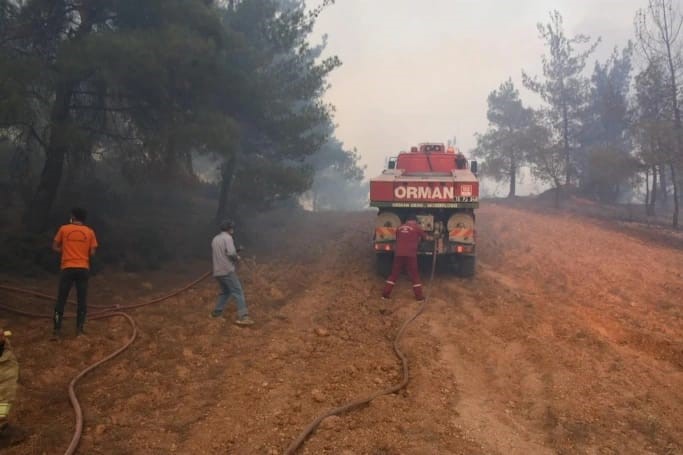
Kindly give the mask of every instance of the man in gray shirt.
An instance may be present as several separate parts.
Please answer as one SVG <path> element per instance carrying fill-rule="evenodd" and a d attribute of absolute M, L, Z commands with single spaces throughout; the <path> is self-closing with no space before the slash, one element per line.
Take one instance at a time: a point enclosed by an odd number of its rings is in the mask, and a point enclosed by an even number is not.
<path fill-rule="evenodd" d="M 233 236 L 234 232 L 234 222 L 225 220 L 220 223 L 221 232 L 212 239 L 213 275 L 219 284 L 220 292 L 216 306 L 210 315 L 213 317 L 220 317 L 228 300 L 231 295 L 235 298 L 237 307 L 237 313 L 238 317 L 235 323 L 241 326 L 253 325 L 254 321 L 249 317 L 244 295 L 241 284 L 237 276 L 235 265 L 240 259 L 234 244 Z"/>

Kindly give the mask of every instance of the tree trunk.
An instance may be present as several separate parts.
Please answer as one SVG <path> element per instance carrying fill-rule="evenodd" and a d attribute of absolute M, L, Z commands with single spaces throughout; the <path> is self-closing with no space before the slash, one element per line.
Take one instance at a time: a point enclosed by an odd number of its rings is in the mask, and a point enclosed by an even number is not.
<path fill-rule="evenodd" d="M 63 82 L 58 85 L 50 118 L 50 132 L 49 141 L 46 148 L 46 158 L 38 185 L 24 218 L 25 227 L 31 232 L 40 232 L 45 229 L 49 218 L 50 211 L 53 205 L 61 182 L 65 158 L 68 150 L 68 129 L 70 123 L 69 110 L 72 94 L 75 82 Z"/>
<path fill-rule="evenodd" d="M 678 229 L 679 211 L 678 184 L 677 177 L 675 166 L 671 162 L 670 166 L 673 188 L 673 196 L 674 210 L 672 220 L 672 225 L 674 229 Z"/>
<path fill-rule="evenodd" d="M 556 209 L 559 209 L 560 207 L 561 186 L 559 179 L 555 179 L 555 192 L 554 205 Z"/>
<path fill-rule="evenodd" d="M 237 161 L 236 153 L 233 153 L 221 167 L 221 182 L 218 206 L 216 214 L 216 218 L 218 222 L 227 217 L 228 213 L 228 205 L 233 182 L 236 173 Z"/>
<path fill-rule="evenodd" d="M 650 198 L 650 184 L 649 171 L 649 167 L 646 167 L 644 173 L 645 171 L 645 177 L 646 189 L 645 198 L 644 202 L 646 210 L 646 213 L 649 214 Z"/>
<path fill-rule="evenodd" d="M 186 150 L 182 153 L 183 163 L 183 168 L 186 174 L 192 179 L 196 177 L 194 169 L 192 156 L 192 152 Z"/>
<path fill-rule="evenodd" d="M 516 173 L 517 171 L 514 162 L 511 166 L 510 171 L 510 181 L 509 192 L 508 197 L 511 198 L 516 196 Z"/>
<path fill-rule="evenodd" d="M 650 216 L 655 216 L 656 212 L 657 193 L 657 189 L 658 181 L 657 183 L 658 172 L 657 167 L 653 165 L 652 168 L 652 185 L 650 193 L 650 200 L 647 209 L 647 214 Z"/>
<path fill-rule="evenodd" d="M 162 179 L 171 183 L 176 182 L 188 183 L 193 181 L 195 177 L 193 169 L 192 158 L 191 152 L 184 150 L 179 150 L 175 136 L 172 132 L 166 139 L 166 146 L 163 155 L 163 164 Z"/>
<path fill-rule="evenodd" d="M 670 74 L 670 80 L 671 100 L 674 116 L 675 147 L 674 154 L 674 160 L 681 160 L 682 144 L 682 133 L 681 114 L 678 99 L 678 94 L 679 90 L 677 80 L 677 70 L 681 69 L 675 66 L 673 54 L 672 45 L 676 38 L 674 35 L 673 39 L 670 34 L 673 31 L 668 29 L 668 25 L 673 18 L 667 19 L 666 13 L 667 13 L 666 7 L 662 7 L 662 12 L 664 16 L 663 24 L 665 28 L 665 42 L 667 54 L 667 58 Z M 678 185 L 675 167 L 674 163 L 670 163 L 673 189 L 673 200 L 674 204 L 673 225 L 674 229 L 678 227 L 678 214 L 679 210 L 678 191 Z"/>
<path fill-rule="evenodd" d="M 55 86 L 55 100 L 50 113 L 50 134 L 47 146 L 45 150 L 46 158 L 38 186 L 23 220 L 26 228 L 32 232 L 39 232 L 45 229 L 61 182 L 64 163 L 69 147 L 69 127 L 71 126 L 70 107 L 72 95 L 79 82 L 75 80 L 58 81 Z M 78 41 L 91 32 L 93 25 L 93 17 L 85 10 L 84 5 L 78 10 L 81 21 L 73 40 Z M 54 16 L 63 15 L 64 2 L 60 2 L 58 7 L 61 11 Z"/>
<path fill-rule="evenodd" d="M 570 156 L 569 145 L 568 114 L 566 104 L 563 108 L 563 138 L 565 158 L 565 164 L 566 168 L 565 171 L 566 175 L 565 180 L 565 185 L 569 186 L 570 182 Z"/>
<path fill-rule="evenodd" d="M 661 195 L 662 206 L 668 207 L 668 195 L 666 179 L 665 166 L 663 165 L 658 166 L 659 176 L 660 195 Z"/>

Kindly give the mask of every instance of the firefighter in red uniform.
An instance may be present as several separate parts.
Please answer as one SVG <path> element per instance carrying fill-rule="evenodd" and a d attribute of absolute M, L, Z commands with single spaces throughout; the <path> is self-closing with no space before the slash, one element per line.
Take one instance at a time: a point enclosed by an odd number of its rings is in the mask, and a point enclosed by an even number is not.
<path fill-rule="evenodd" d="M 423 300 L 424 298 L 422 287 L 418 271 L 417 256 L 418 245 L 422 239 L 426 238 L 426 234 L 417 223 L 415 216 L 410 215 L 406 218 L 406 222 L 397 228 L 396 235 L 396 248 L 395 250 L 392 271 L 386 282 L 383 292 L 382 297 L 388 299 L 399 275 L 405 268 L 413 284 L 414 295 L 417 300 Z"/>

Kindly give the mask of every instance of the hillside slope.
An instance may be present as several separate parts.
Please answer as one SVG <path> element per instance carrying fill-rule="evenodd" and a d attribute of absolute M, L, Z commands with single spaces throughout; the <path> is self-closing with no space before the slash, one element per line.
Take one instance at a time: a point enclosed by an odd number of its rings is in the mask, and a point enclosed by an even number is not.
<path fill-rule="evenodd" d="M 411 361 L 412 381 L 402 393 L 377 399 L 368 406 L 325 421 L 300 452 L 311 454 L 424 454 L 683 453 L 683 361 L 683 252 L 570 215 L 537 213 L 489 203 L 478 212 L 479 265 L 476 278 L 466 281 L 441 272 L 427 289 L 430 296 L 426 312 L 410 326 L 401 345 Z M 210 280 L 168 302 L 132 311 L 142 333 L 131 349 L 86 377 L 77 389 L 87 422 L 79 453 L 95 454 L 140 453 L 148 454 L 191 453 L 279 454 L 323 410 L 399 381 L 400 366 L 391 349 L 391 341 L 401 323 L 417 309 L 405 277 L 399 284 L 390 303 L 379 300 L 383 279 L 375 275 L 370 239 L 374 213 L 307 214 L 278 224 L 242 264 L 240 272 L 255 326 L 242 329 L 232 324 L 232 313 L 219 321 L 208 318 L 217 290 Z M 0 322 L 15 331 L 14 343 L 22 368 L 21 402 L 16 407 L 16 420 L 30 435 L 6 454 L 61 453 L 72 436 L 73 418 L 66 394 L 67 383 L 79 370 L 121 344 L 129 329 L 119 320 L 91 322 L 87 339 L 68 338 L 57 345 L 46 340 L 50 322 L 20 318 L 0 312 Z M 91 282 L 93 304 L 115 304 L 157 296 L 202 273 L 205 263 L 179 270 L 143 275 L 98 275 Z M 4 303 L 50 312 L 50 305 L 15 295 L 2 294 Z M 24 283 L 27 287 L 53 293 L 56 282 Z"/>

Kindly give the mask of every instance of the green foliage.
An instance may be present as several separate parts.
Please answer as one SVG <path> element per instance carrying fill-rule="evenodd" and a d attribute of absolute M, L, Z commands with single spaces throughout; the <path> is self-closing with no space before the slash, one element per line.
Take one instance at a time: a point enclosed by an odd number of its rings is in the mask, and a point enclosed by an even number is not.
<path fill-rule="evenodd" d="M 58 255 L 51 251 L 50 247 L 52 240 L 50 236 L 43 234 L 36 234 L 25 232 L 14 232 L 3 236 L 0 240 L 0 271 L 7 273 L 21 273 L 28 276 L 36 276 L 47 271 L 55 272 L 59 270 L 59 259 Z"/>
<path fill-rule="evenodd" d="M 225 11 L 225 22 L 236 32 L 241 34 L 248 52 L 239 60 L 240 66 L 249 77 L 243 95 L 239 100 L 241 110 L 237 118 L 242 133 L 236 165 L 230 165 L 224 175 L 223 192 L 233 191 L 224 202 L 234 207 L 238 204 L 259 206 L 291 197 L 309 189 L 313 181 L 310 166 L 304 164 L 308 158 L 320 151 L 331 132 L 328 126 L 331 122 L 331 108 L 321 100 L 327 85 L 326 78 L 340 63 L 336 57 L 320 58 L 325 43 L 315 47 L 309 46 L 308 39 L 318 15 L 326 3 L 310 12 L 306 12 L 306 4 L 302 1 L 251 0 L 236 3 Z M 219 214 L 227 211 L 226 207 L 219 207 Z M 230 157 L 226 157 L 226 163 L 231 163 Z"/>
<path fill-rule="evenodd" d="M 265 158 L 251 156 L 249 160 L 243 160 L 235 178 L 234 192 L 232 196 L 236 202 L 234 207 L 248 208 L 252 210 L 270 208 L 276 202 L 286 200 L 307 190 L 311 186 L 313 178 L 313 172 L 310 166 L 290 162 L 288 163 L 269 160 Z"/>
<path fill-rule="evenodd" d="M 566 172 L 563 151 L 560 145 L 553 141 L 551 128 L 542 123 L 543 119 L 536 115 L 533 120 L 527 132 L 527 143 L 526 156 L 533 176 L 542 182 L 550 184 L 557 189 L 561 187 L 561 180 Z"/>
<path fill-rule="evenodd" d="M 625 133 L 630 125 L 628 99 L 631 82 L 631 76 L 633 47 L 630 42 L 620 53 L 615 49 L 610 58 L 603 64 L 596 61 L 591 81 L 589 101 L 585 115 L 583 140 L 587 143 L 606 142 L 617 145 L 623 145 L 625 138 Z"/>
<path fill-rule="evenodd" d="M 130 246 L 127 250 L 123 258 L 123 269 L 130 272 L 136 272 L 142 270 L 155 270 L 161 268 L 162 263 L 170 259 L 170 253 L 162 238 L 158 230 L 145 226 L 132 231 L 128 231 L 128 235 L 131 239 Z"/>
<path fill-rule="evenodd" d="M 668 101 L 673 127 L 673 134 L 672 151 L 665 160 L 671 175 L 674 207 L 672 219 L 672 226 L 678 229 L 679 217 L 680 189 L 681 185 L 680 176 L 683 172 L 683 124 L 680 106 L 680 73 L 683 68 L 683 62 L 681 58 L 681 37 L 680 32 L 683 25 L 683 14 L 678 3 L 671 0 L 649 0 L 648 7 L 637 11 L 635 20 L 636 34 L 640 48 L 650 66 L 649 70 L 658 72 L 664 76 L 665 84 L 668 88 Z M 652 73 L 651 83 L 659 76 Z M 654 97 L 659 97 L 659 90 L 655 90 Z M 653 65 L 660 66 L 657 71 Z M 656 159 L 664 158 L 660 155 Z"/>
<path fill-rule="evenodd" d="M 588 168 L 590 179 L 585 184 L 585 192 L 590 196 L 602 202 L 611 203 L 617 202 L 619 197 L 626 188 L 630 187 L 629 181 L 638 172 L 640 165 L 637 159 L 629 154 L 625 154 L 622 149 L 608 145 L 602 146 L 595 146 L 591 148 L 588 157 Z"/>
<path fill-rule="evenodd" d="M 309 38 L 317 18 L 329 1 L 309 10 L 303 0 L 251 0 L 220 2 L 196 0 L 114 0 L 107 2 L 28 0 L 24 2 L 0 1 L 0 135 L 14 141 L 27 156 L 37 150 L 47 158 L 26 219 L 33 228 L 44 227 L 65 178 L 85 173 L 94 160 L 119 163 L 120 172 L 132 182 L 147 179 L 188 184 L 196 181 L 192 158 L 202 154 L 233 163 L 224 189 L 233 192 L 227 200 L 261 204 L 307 191 L 313 180 L 305 159 L 318 152 L 330 135 L 331 107 L 323 102 L 327 76 L 341 63 L 336 57 L 321 57 L 326 43 L 311 46 Z M 257 190 L 251 188 L 253 182 L 263 182 Z"/>
<path fill-rule="evenodd" d="M 188 156 L 191 150 L 217 151 L 231 149 L 239 136 L 235 121 L 222 105 L 232 89 L 243 84 L 241 76 L 229 68 L 234 64 L 227 52 L 239 52 L 240 45 L 236 36 L 224 29 L 215 11 L 196 1 L 178 1 L 148 2 L 141 13 L 130 14 L 125 7 L 119 17 L 120 27 L 107 33 L 91 35 L 85 46 L 80 46 L 75 53 L 75 61 L 85 61 L 97 69 L 103 87 L 109 87 L 112 98 L 117 99 L 116 112 L 125 112 L 134 123 L 133 132 L 146 146 L 143 162 L 161 176 L 169 177 L 191 173 Z"/>
<path fill-rule="evenodd" d="M 482 167 L 482 174 L 492 178 L 497 181 L 510 181 L 509 196 L 514 196 L 516 191 L 516 181 L 521 168 L 525 165 L 527 160 L 526 153 L 533 144 L 533 140 L 530 136 L 533 124 L 533 110 L 524 107 L 519 97 L 519 93 L 510 78 L 489 94 L 487 117 L 489 121 L 489 127 L 486 133 L 477 135 L 477 147 L 474 151 L 475 156 L 485 161 Z"/>
<path fill-rule="evenodd" d="M 312 29 L 316 16 L 307 14 L 304 2 L 293 2 L 285 8 L 274 0 L 253 0 L 238 3 L 234 9 L 225 10 L 225 23 L 242 37 L 245 51 L 236 62 L 245 76 L 246 82 L 242 96 L 237 100 L 241 102 L 239 120 L 252 130 L 248 136 L 256 136 L 256 140 L 276 146 L 286 158 L 294 158 L 311 153 L 325 140 L 312 130 L 328 119 L 328 107 L 321 103 L 320 99 L 326 87 L 325 78 L 339 63 L 335 57 L 316 62 L 323 49 L 310 47 L 306 40 Z"/>
<path fill-rule="evenodd" d="M 360 209 L 366 205 L 367 201 L 368 187 L 362 183 L 364 176 L 365 166 L 360 165 L 360 155 L 356 149 L 346 151 L 342 142 L 332 137 L 323 146 L 320 151 L 311 157 L 308 161 L 315 171 L 315 175 L 309 196 L 313 210 L 327 209 L 342 210 Z"/>
<path fill-rule="evenodd" d="M 640 159 L 647 165 L 656 165 L 671 162 L 674 157 L 672 153 L 675 147 L 673 113 L 673 109 L 669 95 L 665 70 L 660 61 L 654 61 L 649 63 L 647 67 L 636 76 L 636 103 L 634 133 L 638 147 Z"/>
<path fill-rule="evenodd" d="M 575 173 L 572 152 L 578 145 L 578 135 L 582 128 L 581 113 L 585 105 L 587 96 L 587 80 L 582 74 L 588 58 L 593 52 L 600 40 L 591 43 L 590 37 L 580 34 L 570 38 L 565 35 L 562 15 L 557 10 L 550 13 L 550 22 L 546 24 L 538 23 L 537 28 L 548 49 L 549 55 L 542 58 L 543 72 L 544 79 L 540 80 L 523 72 L 523 82 L 527 88 L 540 95 L 547 105 L 545 113 L 548 122 L 552 128 L 554 139 L 561 144 L 564 156 L 565 183 L 569 183 L 571 175 Z M 576 47 L 587 45 L 586 50 L 580 51 Z"/>
<path fill-rule="evenodd" d="M 577 154 L 576 164 L 581 188 L 585 194 L 605 202 L 615 203 L 623 192 L 630 189 L 630 181 L 639 170 L 631 153 L 633 148 L 629 131 L 631 124 L 628 103 L 628 98 L 631 81 L 631 65 L 632 47 L 629 43 L 620 54 L 615 50 L 610 58 L 603 64 L 596 62 L 591 82 L 589 101 L 583 115 L 583 127 L 580 137 L 582 147 Z"/>

